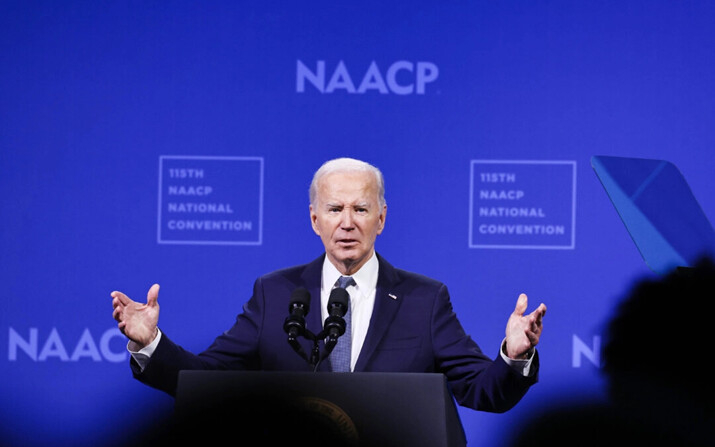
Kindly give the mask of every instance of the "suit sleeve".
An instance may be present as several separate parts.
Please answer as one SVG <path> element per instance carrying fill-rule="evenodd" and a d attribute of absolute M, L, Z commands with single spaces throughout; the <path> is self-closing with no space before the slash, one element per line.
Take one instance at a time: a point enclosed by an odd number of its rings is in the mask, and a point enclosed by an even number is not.
<path fill-rule="evenodd" d="M 435 354 L 436 370 L 446 375 L 450 387 L 458 404 L 477 410 L 500 413 L 511 409 L 537 380 L 538 373 L 525 377 L 505 363 L 499 354 L 493 360 L 485 355 L 474 341 L 467 335 L 453 310 L 446 286 L 442 285 L 439 289 L 434 303 L 431 328 L 433 349 Z M 538 355 L 536 353 L 531 367 L 538 371 Z"/>
<path fill-rule="evenodd" d="M 253 295 L 243 307 L 243 312 L 238 315 L 233 326 L 215 339 L 209 348 L 197 355 L 187 351 L 173 341 L 164 333 L 154 353 L 143 371 L 139 367 L 134 360 L 130 358 L 130 364 L 134 377 L 144 383 L 174 396 L 176 392 L 179 370 L 248 370 L 257 368 L 258 360 L 258 342 L 264 316 L 264 298 L 261 278 L 254 283 Z"/>

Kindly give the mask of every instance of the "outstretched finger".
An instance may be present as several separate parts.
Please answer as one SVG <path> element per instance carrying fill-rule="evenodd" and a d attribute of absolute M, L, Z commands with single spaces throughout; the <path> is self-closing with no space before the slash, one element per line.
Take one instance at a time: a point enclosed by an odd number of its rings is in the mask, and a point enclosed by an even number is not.
<path fill-rule="evenodd" d="M 124 306 L 120 305 L 114 308 L 113 314 L 113 318 L 117 321 L 119 322 L 121 320 L 121 316 L 124 309 Z"/>
<path fill-rule="evenodd" d="M 157 303 L 159 291 L 160 287 L 159 284 L 153 284 L 151 288 L 149 290 L 147 294 L 147 305 L 150 306 L 155 306 Z"/>
<path fill-rule="evenodd" d="M 121 292 L 117 291 L 112 291 L 114 292 L 111 292 L 110 296 L 118 300 L 121 304 L 126 305 L 132 302 L 132 301 L 128 296 Z"/>
<path fill-rule="evenodd" d="M 542 323 L 540 319 L 536 317 L 532 317 L 529 322 L 529 330 L 535 333 L 540 333 L 542 327 Z"/>
<path fill-rule="evenodd" d="M 546 304 L 541 303 L 539 307 L 535 310 L 536 320 L 537 324 L 540 325 L 542 324 L 542 321 L 547 309 L 545 305 Z"/>
<path fill-rule="evenodd" d="M 515 308 L 514 313 L 515 314 L 521 316 L 523 315 L 527 308 L 528 304 L 528 299 L 526 294 L 523 293 L 519 295 Z"/>

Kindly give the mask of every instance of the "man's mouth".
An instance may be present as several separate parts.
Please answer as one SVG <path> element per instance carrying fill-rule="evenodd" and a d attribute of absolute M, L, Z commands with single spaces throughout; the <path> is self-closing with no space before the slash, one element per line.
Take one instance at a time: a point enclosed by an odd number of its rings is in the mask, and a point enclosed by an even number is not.
<path fill-rule="evenodd" d="M 357 244 L 358 242 L 357 240 L 353 239 L 340 239 L 336 242 L 341 246 L 345 247 L 349 247 Z"/>

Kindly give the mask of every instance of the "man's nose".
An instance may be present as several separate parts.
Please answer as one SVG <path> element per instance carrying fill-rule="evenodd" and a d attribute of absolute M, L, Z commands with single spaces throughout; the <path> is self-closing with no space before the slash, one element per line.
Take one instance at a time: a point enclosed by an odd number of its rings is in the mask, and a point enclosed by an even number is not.
<path fill-rule="evenodd" d="M 344 210 L 341 216 L 341 228 L 347 230 L 354 228 L 354 223 L 352 214 L 351 210 L 347 209 L 345 210 Z"/>

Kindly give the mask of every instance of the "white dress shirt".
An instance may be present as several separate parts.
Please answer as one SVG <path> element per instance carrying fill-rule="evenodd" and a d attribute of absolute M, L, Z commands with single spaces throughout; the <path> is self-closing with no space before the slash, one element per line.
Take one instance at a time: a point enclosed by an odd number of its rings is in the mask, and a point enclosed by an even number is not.
<path fill-rule="evenodd" d="M 350 296 L 351 328 L 351 338 L 352 342 L 350 370 L 353 371 L 365 339 L 374 307 L 379 264 L 373 251 L 369 260 L 356 273 L 350 276 L 355 280 L 355 284 L 345 288 Z M 330 294 L 338 279 L 342 275 L 326 256 L 323 264 L 321 286 L 321 313 L 323 322 L 329 316 L 327 306 Z"/>

